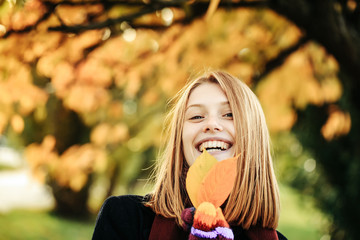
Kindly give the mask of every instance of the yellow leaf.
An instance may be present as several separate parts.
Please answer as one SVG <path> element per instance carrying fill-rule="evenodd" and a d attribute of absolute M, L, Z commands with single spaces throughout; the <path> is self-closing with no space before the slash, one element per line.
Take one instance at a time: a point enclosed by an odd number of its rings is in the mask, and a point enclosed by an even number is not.
<path fill-rule="evenodd" d="M 213 166 L 205 177 L 200 187 L 198 194 L 198 202 L 200 203 L 205 202 L 209 202 L 213 204 L 217 208 L 221 206 L 225 201 L 229 195 L 232 190 L 234 185 L 237 172 L 237 156 L 232 158 L 228 159 L 218 162 Z"/>
<path fill-rule="evenodd" d="M 207 174 L 208 172 L 217 162 L 216 158 L 211 155 L 205 150 L 204 150 L 202 154 L 198 157 L 194 163 L 189 169 L 187 174 L 186 183 L 186 188 L 189 196 L 192 203 L 195 208 L 199 205 L 198 198 L 198 193 L 204 178 Z"/>

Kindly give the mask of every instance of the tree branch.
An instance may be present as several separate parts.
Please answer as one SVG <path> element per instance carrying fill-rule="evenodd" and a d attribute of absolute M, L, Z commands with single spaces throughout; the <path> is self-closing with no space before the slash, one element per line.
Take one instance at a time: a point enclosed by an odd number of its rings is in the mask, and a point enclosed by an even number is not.
<path fill-rule="evenodd" d="M 334 10 L 334 1 L 314 0 L 310 3 L 302 0 L 295 0 L 291 1 L 285 0 L 271 0 L 270 8 L 282 15 L 286 17 L 293 22 L 304 31 L 308 38 L 310 38 L 318 42 L 327 49 L 327 51 L 337 59 L 342 69 L 346 71 L 354 77 L 360 76 L 360 48 L 359 44 L 360 40 L 359 34 L 359 30 L 353 29 L 353 26 L 345 21 L 344 16 Z M 358 87 L 360 82 L 356 80 Z"/>
<path fill-rule="evenodd" d="M 138 12 L 119 17 L 120 18 L 110 18 L 105 21 L 101 22 L 95 22 L 85 25 L 74 25 L 70 26 L 64 25 L 53 27 L 49 27 L 48 30 L 51 31 L 58 31 L 70 33 L 79 33 L 87 30 L 100 29 L 107 27 L 126 21 L 131 21 L 137 18 L 147 14 L 152 13 L 162 8 L 162 6 L 154 6 L 152 7 L 146 7 L 139 11 Z"/>
<path fill-rule="evenodd" d="M 49 31 L 58 31 L 70 33 L 77 33 L 82 32 L 88 30 L 99 29 L 111 26 L 124 21 L 132 22 L 135 19 L 144 15 L 149 14 L 167 7 L 183 8 L 185 3 L 191 5 L 193 9 L 205 9 L 208 5 L 210 1 L 201 1 L 193 3 L 189 3 L 189 1 L 179 0 L 177 1 L 153 1 L 149 4 L 147 4 L 142 1 L 107 1 L 103 2 L 97 1 L 80 2 L 64 1 L 60 2 L 55 5 L 76 5 L 97 4 L 101 3 L 105 5 L 109 4 L 116 5 L 125 5 L 140 6 L 144 6 L 144 8 L 138 12 L 117 18 L 109 19 L 105 21 L 101 22 L 93 22 L 88 24 L 74 25 L 70 26 L 64 25 L 53 27 L 48 28 Z M 249 1 L 231 2 L 233 1 L 226 2 L 222 2 L 219 4 L 219 8 L 240 7 L 264 7 L 268 5 L 268 1 L 262 0 L 247 2 Z M 206 11 L 201 11 L 190 18 L 192 19 L 198 17 Z M 159 28 L 156 25 L 155 28 Z"/>
<path fill-rule="evenodd" d="M 4 39 L 10 36 L 11 34 L 16 33 L 24 33 L 29 32 L 34 29 L 41 23 L 46 20 L 50 17 L 52 12 L 55 9 L 52 9 L 43 14 L 43 16 L 37 21 L 32 25 L 30 25 L 20 30 L 10 30 L 5 33 L 1 38 L 5 38 Z"/>

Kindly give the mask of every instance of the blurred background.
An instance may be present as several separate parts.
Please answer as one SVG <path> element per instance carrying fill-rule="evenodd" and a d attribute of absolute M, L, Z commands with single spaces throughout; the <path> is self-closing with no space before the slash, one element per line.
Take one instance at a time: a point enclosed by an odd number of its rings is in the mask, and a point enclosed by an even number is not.
<path fill-rule="evenodd" d="M 101 203 L 110 195 L 133 194 L 147 194 L 151 189 L 151 182 L 147 181 L 161 144 L 164 115 L 168 109 L 168 101 L 189 79 L 208 69 L 223 69 L 245 81 L 258 96 L 264 109 L 272 138 L 274 164 L 280 185 L 282 211 L 278 230 L 290 239 L 326 240 L 335 239 L 359 239 L 360 233 L 360 173 L 359 123 L 360 99 L 359 88 L 360 66 L 360 0 L 229 0 L 225 1 L 177 0 L 105 0 L 65 0 L 0 0 L 0 239 L 90 239 Z"/>

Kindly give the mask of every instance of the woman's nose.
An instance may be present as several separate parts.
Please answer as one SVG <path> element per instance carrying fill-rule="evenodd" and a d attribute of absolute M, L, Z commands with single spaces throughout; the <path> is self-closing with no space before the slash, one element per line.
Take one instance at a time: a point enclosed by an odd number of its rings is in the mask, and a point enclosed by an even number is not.
<path fill-rule="evenodd" d="M 220 124 L 219 119 L 218 119 L 215 117 L 207 117 L 209 118 L 205 121 L 204 130 L 203 128 L 204 132 L 212 131 L 210 132 L 222 131 L 223 129 L 222 125 Z"/>

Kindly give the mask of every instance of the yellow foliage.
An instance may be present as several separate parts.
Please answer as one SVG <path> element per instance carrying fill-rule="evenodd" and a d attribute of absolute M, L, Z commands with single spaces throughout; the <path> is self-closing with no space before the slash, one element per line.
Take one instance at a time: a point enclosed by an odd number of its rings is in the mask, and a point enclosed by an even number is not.
<path fill-rule="evenodd" d="M 52 84 L 55 89 L 55 91 L 56 95 L 62 98 L 65 96 L 70 86 L 75 80 L 75 71 L 73 65 L 72 65 L 67 62 L 64 61 L 58 64 L 57 64 L 54 70 L 52 79 L 51 80 Z"/>
<path fill-rule="evenodd" d="M 32 62 L 38 58 L 50 52 L 55 50 L 60 43 L 62 37 L 61 33 L 55 32 L 50 32 L 44 31 L 36 35 L 32 34 L 27 35 L 27 45 L 23 50 L 23 57 L 26 62 Z M 30 36 L 33 35 L 35 36 Z"/>
<path fill-rule="evenodd" d="M 228 71 L 232 73 L 232 74 L 236 76 L 247 84 L 250 85 L 252 81 L 252 79 L 255 73 L 255 70 L 253 65 L 248 63 L 243 63 L 239 62 L 241 63 L 236 63 L 232 64 L 228 67 Z"/>
<path fill-rule="evenodd" d="M 76 78 L 77 82 L 86 85 L 92 85 L 102 87 L 109 87 L 112 82 L 112 75 L 110 69 L 101 62 L 98 60 L 93 58 L 89 58 L 83 62 L 78 66 L 76 74 Z"/>
<path fill-rule="evenodd" d="M 245 35 L 249 40 L 254 42 L 256 44 L 269 44 L 272 39 L 272 35 L 271 32 L 267 31 L 263 26 L 259 25 L 250 25 L 247 29 L 246 27 Z"/>
<path fill-rule="evenodd" d="M 57 64 L 62 61 L 65 57 L 65 53 L 63 50 L 63 48 L 60 48 L 52 52 L 48 53 L 44 55 L 38 60 L 37 65 L 36 64 L 38 74 L 46 77 L 51 78 L 54 72 L 54 70 Z"/>
<path fill-rule="evenodd" d="M 117 36 L 107 40 L 101 47 L 95 50 L 91 53 L 91 57 L 92 57 L 101 61 L 106 65 L 111 66 L 118 63 L 122 63 L 122 62 L 125 57 L 123 56 L 125 51 L 120 50 L 124 48 L 124 41 L 121 37 Z"/>
<path fill-rule="evenodd" d="M 67 25 L 78 25 L 87 22 L 89 16 L 96 14 L 98 14 L 104 11 L 103 5 L 99 4 L 88 4 L 90 5 L 80 6 L 60 5 L 56 8 L 56 12 L 59 17 L 64 24 Z"/>
<path fill-rule="evenodd" d="M 18 89 L 22 91 L 18 93 L 20 95 L 18 100 L 17 98 L 17 100 L 20 104 L 19 112 L 23 115 L 27 115 L 34 111 L 35 110 L 37 106 L 41 106 L 45 104 L 48 98 L 48 94 L 44 90 L 37 87 L 29 84 L 25 85 Z"/>
<path fill-rule="evenodd" d="M 81 173 L 76 173 L 76 175 L 72 176 L 69 180 L 69 186 L 72 190 L 76 191 L 76 192 L 81 190 L 84 186 L 86 183 L 88 179 L 88 175 L 85 173 L 79 172 Z"/>
<path fill-rule="evenodd" d="M 123 123 L 119 123 L 113 126 L 107 123 L 101 123 L 98 125 L 92 130 L 90 138 L 91 142 L 98 146 L 104 146 L 107 144 L 117 144 L 124 141 L 128 139 L 129 136 L 128 127 L 127 125 Z"/>
<path fill-rule="evenodd" d="M 48 134 L 43 140 L 42 144 L 33 143 L 26 147 L 25 152 L 25 157 L 31 168 L 33 175 L 41 182 L 45 183 L 48 172 L 50 166 L 58 161 L 58 156 L 54 149 L 56 141 L 54 137 Z"/>
<path fill-rule="evenodd" d="M 322 92 L 323 97 L 324 95 L 324 100 L 327 102 L 334 102 L 341 98 L 342 92 L 342 86 L 338 78 L 334 77 L 330 77 L 325 79 L 321 82 Z"/>
<path fill-rule="evenodd" d="M 0 82 L 0 100 L 1 112 L 9 117 L 16 111 L 22 115 L 27 115 L 34 111 L 36 106 L 44 104 L 47 100 L 47 94 L 44 90 L 37 87 L 33 85 L 32 80 L 31 71 L 29 66 L 21 62 L 17 59 L 13 57 L 8 57 L 5 62 L 0 62 L 0 69 L 2 69 L 3 76 L 7 76 Z M 16 124 L 17 128 L 17 132 L 22 132 L 20 125 Z M 14 106 L 17 106 L 15 111 Z"/>
<path fill-rule="evenodd" d="M 74 111 L 92 128 L 90 137 L 91 143 L 83 146 L 73 146 L 59 157 L 55 149 L 55 138 L 47 135 L 42 144 L 30 144 L 26 151 L 27 158 L 35 174 L 44 181 L 47 174 L 61 185 L 69 187 L 76 191 L 80 190 L 88 180 L 88 174 L 106 169 L 106 155 L 116 146 L 124 144 L 132 151 L 140 151 L 159 144 L 162 125 L 162 114 L 148 113 L 156 107 L 162 111 L 167 99 L 175 94 L 185 83 L 190 75 L 194 75 L 205 69 L 224 69 L 244 80 L 247 84 L 252 85 L 252 78 L 262 70 L 267 61 L 276 57 L 280 51 L 296 43 L 301 36 L 301 31 L 285 19 L 271 11 L 240 8 L 231 11 L 221 10 L 214 11 L 219 1 L 211 1 L 212 7 L 208 9 L 211 16 L 208 20 L 198 19 L 187 25 L 175 24 L 165 30 L 135 29 L 136 36 L 132 42 L 125 41 L 122 35 L 117 35 L 119 26 L 123 31 L 132 27 L 125 23 L 110 29 L 85 31 L 79 34 L 70 34 L 48 31 L 48 26 L 57 26 L 61 24 L 55 12 L 27 33 L 14 33 L 0 40 L 0 100 L 0 134 L 9 124 L 22 132 L 22 117 L 35 111 L 35 121 L 47 121 L 47 106 L 48 94 L 53 94 L 69 109 Z M 288 130 L 297 119 L 292 104 L 304 108 L 308 103 L 319 104 L 326 102 L 334 102 L 339 99 L 342 93 L 341 85 L 337 78 L 338 64 L 326 51 L 315 44 L 309 44 L 289 58 L 282 67 L 270 74 L 259 86 L 257 92 L 265 110 L 270 129 L 274 131 Z M 60 5 L 55 11 L 63 23 L 71 25 L 85 23 L 91 18 L 99 21 L 111 16 L 115 17 L 127 12 L 133 12 L 138 9 L 128 9 L 122 10 L 116 7 L 110 12 L 99 5 L 89 5 L 85 7 Z M 0 17 L 5 30 L 22 29 L 40 18 L 46 9 L 40 0 L 26 1 L 26 8 L 16 13 Z M 346 115 L 332 114 L 322 131 L 324 137 L 330 139 L 350 129 Z M 157 14 L 149 14 L 136 20 L 134 24 L 166 24 L 160 10 Z M 140 113 L 136 117 L 136 125 L 124 110 L 127 101 L 133 101 Z M 173 16 L 172 21 L 184 18 L 186 13 L 178 9 L 170 9 Z M 144 125 L 138 130 L 139 123 Z"/>
<path fill-rule="evenodd" d="M 46 7 L 44 6 L 40 0 L 30 0 L 25 2 L 25 5 L 23 10 L 22 11 L 18 11 L 13 14 L 10 21 L 10 26 L 8 26 L 8 29 L 21 30 L 22 30 L 27 27 L 33 25 L 44 15 L 46 11 Z"/>
<path fill-rule="evenodd" d="M 83 59 L 84 57 L 84 49 L 91 47 L 101 42 L 104 30 L 90 30 L 75 36 L 72 36 L 68 38 L 66 43 L 64 47 L 64 51 L 66 52 L 67 60 L 71 62 L 71 63 L 75 63 Z"/>
<path fill-rule="evenodd" d="M 4 113 L 0 112 L 0 134 L 2 134 L 6 127 L 8 121 L 7 117 Z"/>
<path fill-rule="evenodd" d="M 141 86 L 141 77 L 139 73 L 135 70 L 136 71 L 130 71 L 127 76 L 128 78 L 127 84 L 125 88 L 125 92 L 127 97 L 131 99 L 131 98 L 135 98 L 137 93 L 139 90 Z"/>
<path fill-rule="evenodd" d="M 109 124 L 105 123 L 102 123 L 98 125 L 92 130 L 90 138 L 91 142 L 95 144 L 95 145 L 102 146 L 106 144 L 107 143 L 107 139 L 110 134 L 111 127 Z"/>
<path fill-rule="evenodd" d="M 338 70 L 336 62 L 334 63 L 332 58 L 328 59 L 324 50 L 318 46 L 309 43 L 308 45 L 290 56 L 283 65 L 274 71 L 263 81 L 259 85 L 257 89 L 258 96 L 264 108 L 270 130 L 276 132 L 290 129 L 294 123 L 296 119 L 295 113 L 293 109 L 293 105 L 298 108 L 304 108 L 308 104 L 312 104 L 321 105 L 325 102 L 334 102 L 339 99 L 342 93 L 342 87 L 336 75 Z"/>
<path fill-rule="evenodd" d="M 96 111 L 100 107 L 104 106 L 110 101 L 109 93 L 104 89 L 96 86 L 76 84 L 69 89 L 69 92 L 65 99 L 65 104 L 68 108 L 80 113 L 92 112 Z"/>
<path fill-rule="evenodd" d="M 56 141 L 54 137 L 49 135 L 44 138 L 42 143 L 40 144 L 33 143 L 28 146 L 25 151 L 25 156 L 34 174 L 40 181 L 44 182 L 47 180 L 45 176 L 48 176 L 57 182 L 60 186 L 69 187 L 75 191 L 79 191 L 87 182 L 89 174 L 95 171 L 104 171 L 107 165 L 107 160 L 105 151 L 90 144 L 86 144 L 81 146 L 75 145 L 71 147 L 60 156 L 59 156 L 55 150 Z"/>
<path fill-rule="evenodd" d="M 72 190 L 77 191 L 81 190 L 87 182 L 89 174 L 95 171 L 103 171 L 106 166 L 106 155 L 104 150 L 97 148 L 90 144 L 80 145 L 75 145 L 71 147 L 67 150 L 60 156 L 58 161 L 53 165 L 52 171 L 52 175 L 55 180 L 62 186 L 69 186 Z"/>
<path fill-rule="evenodd" d="M 87 20 L 87 14 L 86 9 L 81 6 L 73 6 L 63 5 L 59 5 L 55 10 L 62 22 L 66 25 L 77 25 L 85 23 Z"/>
<path fill-rule="evenodd" d="M 157 89 L 150 89 L 142 96 L 141 101 L 141 103 L 145 106 L 147 106 L 155 104 L 159 99 L 159 95 L 157 91 Z"/>
<path fill-rule="evenodd" d="M 351 118 L 349 113 L 341 111 L 336 107 L 332 107 L 330 110 L 330 114 L 326 122 L 322 128 L 321 129 L 321 133 L 326 140 L 329 141 L 335 138 L 348 134 L 351 128 Z"/>
<path fill-rule="evenodd" d="M 121 118 L 123 114 L 123 107 L 122 103 L 118 101 L 114 101 L 109 104 L 107 115 L 109 118 L 110 119 L 121 119 Z"/>
<path fill-rule="evenodd" d="M 49 152 L 53 150 L 55 148 L 56 140 L 52 135 L 47 135 L 43 140 L 42 145 L 45 150 Z"/>
<path fill-rule="evenodd" d="M 128 139 L 129 137 L 129 130 L 127 125 L 123 123 L 119 123 L 112 127 L 111 132 L 109 136 L 109 143 L 114 144 L 118 144 Z"/>
<path fill-rule="evenodd" d="M 16 133 L 21 133 L 24 129 L 24 122 L 23 118 L 19 115 L 17 114 L 13 116 L 12 115 L 11 122 L 11 126 Z"/>

